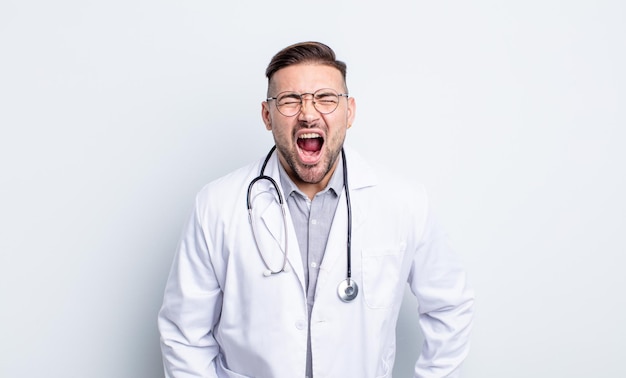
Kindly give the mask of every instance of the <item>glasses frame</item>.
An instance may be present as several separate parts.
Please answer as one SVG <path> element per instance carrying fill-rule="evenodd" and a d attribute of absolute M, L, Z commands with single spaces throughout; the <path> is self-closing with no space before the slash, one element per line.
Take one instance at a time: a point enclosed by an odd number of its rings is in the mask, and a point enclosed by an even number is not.
<path fill-rule="evenodd" d="M 276 110 L 277 109 L 279 113 L 286 117 L 292 117 L 296 116 L 302 112 L 302 106 L 304 102 L 304 96 L 311 95 L 311 101 L 315 110 L 321 114 L 325 114 L 324 115 L 333 113 L 339 106 L 339 101 L 337 101 L 337 104 L 333 110 L 326 112 L 321 111 L 317 108 L 315 98 L 315 94 L 321 91 L 327 90 L 331 91 L 339 97 L 343 97 L 348 98 L 350 94 L 346 93 L 339 93 L 335 90 L 331 88 L 322 88 L 312 92 L 308 92 L 299 94 L 293 91 L 284 91 L 279 93 L 274 97 L 270 97 L 266 98 L 267 103 L 275 99 Z M 294 94 L 298 96 L 300 100 L 298 110 L 295 114 L 291 114 L 289 115 L 282 112 L 278 104 L 278 99 L 281 95 L 286 93 L 290 93 Z"/>

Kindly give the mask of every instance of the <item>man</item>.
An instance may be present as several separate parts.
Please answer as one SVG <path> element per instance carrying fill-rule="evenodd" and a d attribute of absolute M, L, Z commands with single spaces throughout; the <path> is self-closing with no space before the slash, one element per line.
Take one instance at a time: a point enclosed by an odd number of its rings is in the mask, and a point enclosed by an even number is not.
<path fill-rule="evenodd" d="M 346 86 L 346 67 L 328 46 L 313 41 L 288 46 L 273 57 L 267 69 L 268 97 L 262 104 L 262 118 L 277 147 L 266 158 L 208 184 L 197 196 L 193 213 L 174 260 L 158 320 L 166 377 L 318 377 L 391 377 L 395 354 L 395 329 L 406 282 L 417 297 L 420 311 L 416 316 L 426 340 L 415 367 L 415 377 L 459 377 L 459 366 L 466 357 L 474 300 L 457 257 L 448 246 L 441 230 L 435 223 L 423 188 L 402 178 L 390 177 L 383 171 L 375 171 L 354 151 L 343 147 L 345 136 L 355 117 L 356 105 Z"/>

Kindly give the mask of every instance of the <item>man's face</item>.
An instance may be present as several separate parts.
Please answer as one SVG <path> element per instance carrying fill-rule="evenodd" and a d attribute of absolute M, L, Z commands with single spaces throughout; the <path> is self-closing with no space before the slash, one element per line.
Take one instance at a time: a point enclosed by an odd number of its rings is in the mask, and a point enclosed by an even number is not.
<path fill-rule="evenodd" d="M 313 107 L 311 94 L 304 97 L 300 113 L 291 117 L 285 116 L 278 111 L 274 100 L 262 103 L 262 117 L 267 129 L 272 131 L 281 163 L 296 185 L 316 184 L 320 190 L 324 188 L 332 175 L 348 129 L 352 124 L 355 113 L 355 103 L 353 98 L 339 97 L 339 102 L 336 110 L 328 114 L 322 114 Z M 270 97 L 276 97 L 279 93 L 290 91 L 298 93 L 312 93 L 320 89 L 329 88 L 339 93 L 346 93 L 343 79 L 340 71 L 333 67 L 319 64 L 298 64 L 279 69 L 272 77 L 269 93 Z"/>

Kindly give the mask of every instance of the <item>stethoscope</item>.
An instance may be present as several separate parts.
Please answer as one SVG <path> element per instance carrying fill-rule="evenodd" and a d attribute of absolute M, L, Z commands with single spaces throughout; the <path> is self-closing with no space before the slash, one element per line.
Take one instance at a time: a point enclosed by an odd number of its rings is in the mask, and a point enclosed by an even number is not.
<path fill-rule="evenodd" d="M 283 272 L 289 272 L 287 253 L 288 253 L 288 236 L 286 210 L 286 204 L 278 185 L 274 179 L 264 174 L 265 169 L 268 162 L 276 148 L 274 145 L 266 157 L 258 176 L 251 181 L 248 188 L 246 200 L 249 218 L 249 222 L 251 226 L 253 238 L 259 254 L 266 268 L 263 274 L 266 277 Z M 252 211 L 251 192 L 254 184 L 261 180 L 266 180 L 270 182 L 278 194 L 278 201 L 282 212 L 284 231 L 285 251 L 282 266 L 279 270 L 274 270 L 270 267 L 263 254 L 259 245 L 256 232 L 255 223 L 252 218 Z M 340 282 L 337 289 L 338 295 L 342 301 L 349 302 L 356 298 L 358 291 L 358 286 L 351 277 L 351 245 L 352 223 L 351 205 L 350 198 L 347 175 L 347 165 L 344 151 L 342 150 L 342 157 L 344 190 L 346 195 L 347 213 L 347 264 L 346 279 Z"/>

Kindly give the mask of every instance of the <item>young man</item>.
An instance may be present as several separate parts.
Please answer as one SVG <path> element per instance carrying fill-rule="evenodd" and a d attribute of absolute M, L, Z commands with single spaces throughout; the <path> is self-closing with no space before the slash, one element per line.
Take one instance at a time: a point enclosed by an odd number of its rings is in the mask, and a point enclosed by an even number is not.
<path fill-rule="evenodd" d="M 395 354 L 395 328 L 406 282 L 419 301 L 417 318 L 426 339 L 415 367 L 415 377 L 459 377 L 459 367 L 468 352 L 474 297 L 466 282 L 465 273 L 432 216 L 424 189 L 409 181 L 374 170 L 354 151 L 344 147 L 345 134 L 355 118 L 356 104 L 346 88 L 346 67 L 328 46 L 314 41 L 288 46 L 273 57 L 267 69 L 268 97 L 262 104 L 262 118 L 277 146 L 267 157 L 206 185 L 197 196 L 195 208 L 174 260 L 158 320 L 166 377 L 266 377 L 271 378 L 316 377 L 391 377 Z"/>

